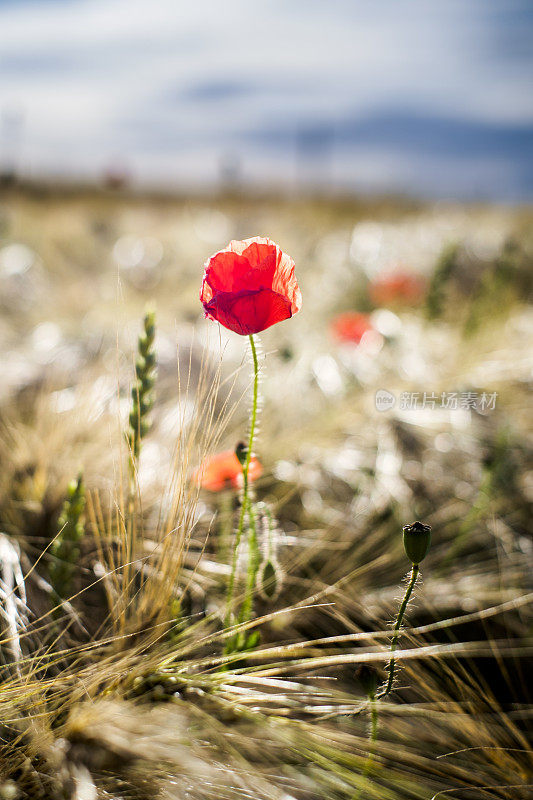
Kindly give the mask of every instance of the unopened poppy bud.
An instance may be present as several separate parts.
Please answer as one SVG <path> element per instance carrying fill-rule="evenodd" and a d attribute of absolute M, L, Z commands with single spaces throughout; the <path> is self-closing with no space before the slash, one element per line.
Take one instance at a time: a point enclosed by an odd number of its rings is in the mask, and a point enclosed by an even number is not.
<path fill-rule="evenodd" d="M 366 664 L 362 664 L 356 671 L 355 676 L 366 694 L 370 696 L 374 695 L 376 691 L 378 682 L 378 674 L 376 669 Z"/>
<path fill-rule="evenodd" d="M 431 542 L 431 527 L 417 521 L 409 525 L 403 526 L 403 538 L 405 553 L 412 564 L 417 565 L 427 556 Z"/>
<path fill-rule="evenodd" d="M 236 446 L 235 453 L 239 462 L 244 469 L 244 465 L 245 467 L 247 456 L 247 451 L 248 453 L 247 447 L 244 442 L 239 442 Z"/>
<path fill-rule="evenodd" d="M 282 574 L 278 564 L 273 559 L 269 559 L 263 562 L 259 570 L 258 579 L 258 585 L 259 591 L 263 598 L 267 600 L 274 600 L 280 592 L 282 579 Z"/>

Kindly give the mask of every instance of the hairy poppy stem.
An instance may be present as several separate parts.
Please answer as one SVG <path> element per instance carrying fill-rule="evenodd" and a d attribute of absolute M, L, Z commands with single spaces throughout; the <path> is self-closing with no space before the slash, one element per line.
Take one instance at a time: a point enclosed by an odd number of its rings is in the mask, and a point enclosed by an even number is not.
<path fill-rule="evenodd" d="M 374 756 L 375 745 L 377 741 L 379 720 L 376 699 L 374 695 L 368 697 L 369 698 L 371 709 L 371 728 L 370 735 L 369 754 L 365 770 L 365 775 L 368 776 L 372 768 Z"/>
<path fill-rule="evenodd" d="M 258 404 L 258 395 L 259 371 L 257 353 L 253 334 L 249 334 L 253 363 L 253 394 L 250 424 L 250 431 L 246 459 L 243 468 L 243 497 L 237 530 L 234 545 L 231 571 L 228 588 L 225 622 L 226 628 L 231 625 L 232 610 L 238 550 L 241 541 L 246 513 L 248 509 L 251 518 L 252 514 L 249 501 L 249 485 L 248 476 L 253 446 L 257 416 Z M 249 553 L 250 563 L 254 558 L 254 554 Z M 251 529 L 255 527 L 252 523 Z"/>
<path fill-rule="evenodd" d="M 352 800 L 360 800 L 363 794 L 366 783 L 372 771 L 374 760 L 375 751 L 378 735 L 378 729 L 379 721 L 377 700 L 375 692 L 369 692 L 368 697 L 371 717 L 368 749 L 368 753 L 362 774 L 364 782 L 354 796 Z"/>
<path fill-rule="evenodd" d="M 250 617 L 252 609 L 254 588 L 259 564 L 259 550 L 257 542 L 256 517 L 251 503 L 249 503 L 248 512 L 248 563 L 245 596 L 239 615 L 239 623 L 247 622 Z"/>
<path fill-rule="evenodd" d="M 403 599 L 398 614 L 391 644 L 391 659 L 389 663 L 389 674 L 387 683 L 385 688 L 380 696 L 384 696 L 390 693 L 393 684 L 395 667 L 395 660 L 394 655 L 397 645 L 400 630 L 405 612 L 419 573 L 419 564 L 412 564 L 411 576 Z"/>

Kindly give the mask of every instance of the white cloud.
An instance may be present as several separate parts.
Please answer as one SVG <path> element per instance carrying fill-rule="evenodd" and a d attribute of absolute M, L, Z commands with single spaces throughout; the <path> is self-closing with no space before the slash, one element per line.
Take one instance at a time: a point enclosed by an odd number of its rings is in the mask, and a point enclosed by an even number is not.
<path fill-rule="evenodd" d="M 363 117 L 376 109 L 403 108 L 471 120 L 519 122 L 533 122 L 533 100 L 528 85 L 531 64 L 498 50 L 493 9 L 504 9 L 519 0 L 403 0 L 331 0 L 327 3 L 310 0 L 223 0 L 59 0 L 55 2 L 0 4 L 0 28 L 2 32 L 0 108 L 21 109 L 26 121 L 20 156 L 35 168 L 98 169 L 116 152 L 137 165 L 140 171 L 149 172 L 154 161 L 185 158 L 183 147 L 191 154 L 204 152 L 207 162 L 216 166 L 216 154 L 227 147 L 220 134 L 254 129 L 257 125 L 284 120 L 295 128 L 305 120 L 333 121 L 355 113 Z M 214 97 L 216 89 L 232 83 L 251 87 L 248 93 Z"/>

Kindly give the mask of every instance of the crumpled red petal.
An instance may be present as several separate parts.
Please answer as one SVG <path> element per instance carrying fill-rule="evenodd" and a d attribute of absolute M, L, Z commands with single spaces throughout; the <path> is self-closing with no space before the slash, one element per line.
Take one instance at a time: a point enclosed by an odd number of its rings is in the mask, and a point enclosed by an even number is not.
<path fill-rule="evenodd" d="M 206 263 L 200 297 L 207 317 L 219 322 L 227 328 L 242 335 L 257 333 L 279 322 L 289 318 L 299 311 L 301 306 L 301 295 L 294 273 L 294 261 L 273 242 L 267 238 L 256 237 L 241 241 L 231 241 L 228 247 L 212 256 Z"/>

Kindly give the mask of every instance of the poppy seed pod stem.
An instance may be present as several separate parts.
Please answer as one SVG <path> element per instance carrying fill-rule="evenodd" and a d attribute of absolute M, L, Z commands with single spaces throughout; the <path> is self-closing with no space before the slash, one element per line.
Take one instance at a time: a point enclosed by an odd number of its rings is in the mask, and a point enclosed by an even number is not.
<path fill-rule="evenodd" d="M 231 572 L 228 587 L 225 621 L 225 626 L 229 627 L 231 623 L 234 590 L 238 551 L 244 528 L 244 523 L 247 511 L 251 520 L 254 519 L 249 499 L 249 483 L 248 476 L 253 447 L 258 408 L 259 370 L 257 352 L 253 334 L 249 334 L 249 338 L 253 363 L 253 391 L 249 438 L 243 468 L 243 494 L 240 515 L 234 545 Z M 249 556 L 250 562 L 256 559 L 256 552 L 255 528 L 253 521 L 250 527 L 250 539 Z"/>
<path fill-rule="evenodd" d="M 385 689 L 383 695 L 389 694 L 392 688 L 394 678 L 395 664 L 394 654 L 396 650 L 400 630 L 405 612 L 419 573 L 419 568 L 418 564 L 413 564 L 409 581 L 406 591 L 399 610 L 393 634 L 391 645 L 391 657 L 388 668 L 389 672 L 387 684 Z"/>
<path fill-rule="evenodd" d="M 363 781 L 355 795 L 353 796 L 352 800 L 361 800 L 366 794 L 367 782 L 373 768 L 375 752 L 378 735 L 379 722 L 377 697 L 375 691 L 368 692 L 368 699 L 370 711 L 370 726 L 368 748 L 368 753 L 366 761 L 362 771 L 362 775 Z"/>
<path fill-rule="evenodd" d="M 405 553 L 412 564 L 411 572 L 407 588 L 398 613 L 391 644 L 391 657 L 388 668 L 389 672 L 388 679 L 385 689 L 381 692 L 380 696 L 387 695 L 391 691 L 394 679 L 395 661 L 394 655 L 397 645 L 400 630 L 406 609 L 420 571 L 419 564 L 427 555 L 431 542 L 431 527 L 417 521 L 403 527 L 403 541 Z"/>

